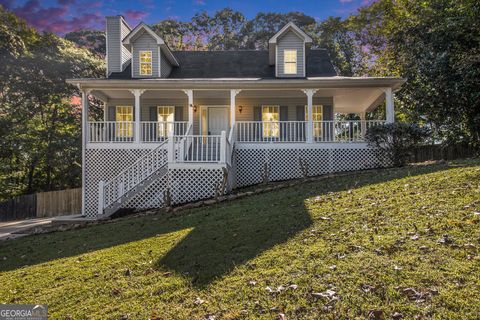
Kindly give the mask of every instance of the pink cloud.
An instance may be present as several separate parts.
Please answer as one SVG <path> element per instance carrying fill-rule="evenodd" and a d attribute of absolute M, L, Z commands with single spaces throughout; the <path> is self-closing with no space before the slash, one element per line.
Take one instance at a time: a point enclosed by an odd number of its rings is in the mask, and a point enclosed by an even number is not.
<path fill-rule="evenodd" d="M 103 26 L 104 18 L 100 12 L 86 13 L 79 14 L 77 9 L 75 15 L 70 15 L 69 13 L 76 2 L 75 0 L 58 0 L 58 6 L 45 7 L 37 0 L 30 0 L 20 6 L 13 7 L 12 2 L 10 1 L 0 0 L 0 3 L 20 17 L 24 19 L 31 25 L 40 31 L 55 32 L 53 33 L 62 34 L 81 29 L 101 29 Z"/>
<path fill-rule="evenodd" d="M 147 16 L 150 14 L 144 11 L 136 10 L 126 10 L 124 14 L 126 18 L 133 20 L 140 20 Z"/>

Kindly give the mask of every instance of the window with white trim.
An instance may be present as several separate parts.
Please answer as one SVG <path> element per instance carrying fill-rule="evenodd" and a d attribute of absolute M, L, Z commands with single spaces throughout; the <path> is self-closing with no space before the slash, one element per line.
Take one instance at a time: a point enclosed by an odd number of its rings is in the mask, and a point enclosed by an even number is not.
<path fill-rule="evenodd" d="M 139 53 L 140 71 L 140 75 L 152 75 L 152 51 L 140 51 Z"/>
<path fill-rule="evenodd" d="M 158 135 L 162 137 L 167 137 L 169 131 L 173 130 L 174 114 L 174 107 L 172 106 L 157 106 L 157 111 L 158 131 Z"/>
<path fill-rule="evenodd" d="M 297 72 L 297 50 L 292 50 L 288 49 L 290 50 L 284 50 L 284 73 L 287 74 L 296 74 Z"/>
<path fill-rule="evenodd" d="M 116 115 L 115 113 L 116 121 L 116 125 L 115 136 L 125 138 L 133 137 L 133 106 L 116 106 Z"/>
<path fill-rule="evenodd" d="M 275 138 L 279 137 L 279 106 L 262 106 L 262 112 L 263 132 L 263 136 L 269 138 Z"/>
<path fill-rule="evenodd" d="M 323 113 L 323 106 L 321 105 L 313 105 L 312 108 L 312 112 L 313 118 L 312 116 L 313 124 L 313 133 L 314 137 L 320 137 L 322 133 L 322 129 Z M 308 111 L 308 106 L 305 106 L 305 119 L 307 122 L 309 118 Z"/>

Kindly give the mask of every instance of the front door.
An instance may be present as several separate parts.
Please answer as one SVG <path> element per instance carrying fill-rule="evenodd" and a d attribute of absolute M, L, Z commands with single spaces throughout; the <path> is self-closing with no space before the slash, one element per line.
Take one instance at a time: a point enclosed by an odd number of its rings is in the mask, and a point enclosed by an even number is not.
<path fill-rule="evenodd" d="M 224 107 L 209 107 L 208 110 L 208 135 L 220 135 L 222 131 L 228 132 L 229 125 L 228 114 L 228 108 Z"/>

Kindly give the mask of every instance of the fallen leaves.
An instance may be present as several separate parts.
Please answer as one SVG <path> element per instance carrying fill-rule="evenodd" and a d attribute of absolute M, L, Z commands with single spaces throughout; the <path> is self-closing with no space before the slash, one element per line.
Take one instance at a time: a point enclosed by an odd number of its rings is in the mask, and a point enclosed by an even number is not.
<path fill-rule="evenodd" d="M 269 287 L 271 286 L 267 286 L 265 289 L 268 293 L 275 294 L 280 293 L 288 289 L 292 290 L 296 290 L 298 287 L 299 286 L 295 284 L 291 284 L 287 286 L 285 286 L 281 285 L 275 288 Z"/>
<path fill-rule="evenodd" d="M 206 301 L 198 297 L 194 300 L 194 304 L 198 306 L 198 305 L 202 305 L 202 304 L 206 303 Z"/>
<path fill-rule="evenodd" d="M 362 284 L 360 288 L 363 292 L 367 293 L 374 292 L 377 290 L 377 287 L 372 285 L 366 284 Z"/>
<path fill-rule="evenodd" d="M 452 240 L 448 234 L 444 234 L 438 241 L 438 243 L 448 245 L 454 244 L 455 243 L 453 239 Z"/>
<path fill-rule="evenodd" d="M 394 312 L 392 315 L 392 319 L 397 320 L 401 319 L 403 318 L 403 314 L 398 312 Z"/>
<path fill-rule="evenodd" d="M 334 291 L 329 289 L 323 292 L 312 292 L 312 296 L 316 297 L 317 298 L 323 298 L 334 299 L 337 295 L 338 294 Z"/>
<path fill-rule="evenodd" d="M 424 288 L 419 289 L 415 289 L 411 287 L 406 287 L 408 288 L 398 288 L 404 296 L 406 296 L 410 301 L 414 301 L 418 303 L 424 302 L 434 296 L 438 294 L 438 290 L 434 289 Z"/>
<path fill-rule="evenodd" d="M 385 319 L 384 314 L 385 313 L 381 310 L 370 310 L 368 314 L 368 319 L 377 320 L 381 320 Z"/>

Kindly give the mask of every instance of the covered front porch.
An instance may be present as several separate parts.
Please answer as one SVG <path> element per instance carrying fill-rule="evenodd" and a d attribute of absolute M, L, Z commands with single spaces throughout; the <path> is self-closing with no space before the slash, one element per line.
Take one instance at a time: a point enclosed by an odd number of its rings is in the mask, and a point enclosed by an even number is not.
<path fill-rule="evenodd" d="M 102 101 L 103 115 L 95 120 L 85 115 L 84 119 L 86 144 L 92 147 L 117 147 L 121 145 L 154 145 L 164 141 L 170 136 L 183 136 L 187 135 L 205 137 L 199 141 L 213 140 L 224 132 L 231 142 L 243 144 L 276 143 L 352 143 L 365 141 L 365 135 L 371 126 L 394 121 L 393 91 L 391 87 L 350 87 L 346 88 L 327 88 L 287 89 L 283 88 L 209 89 L 167 89 L 151 88 L 135 89 L 101 88 L 84 91 L 84 114 L 88 113 L 89 101 L 88 94 Z M 386 110 L 376 110 L 384 106 Z"/>

